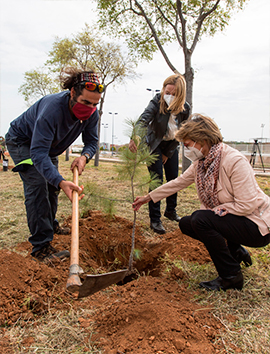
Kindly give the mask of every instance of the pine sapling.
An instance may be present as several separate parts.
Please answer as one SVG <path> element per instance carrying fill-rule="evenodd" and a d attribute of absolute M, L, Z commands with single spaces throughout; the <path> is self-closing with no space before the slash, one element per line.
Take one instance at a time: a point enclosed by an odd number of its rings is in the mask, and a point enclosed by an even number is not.
<path fill-rule="evenodd" d="M 136 120 L 127 119 L 126 124 L 128 128 L 128 135 L 135 143 L 137 147 L 136 152 L 132 152 L 127 148 L 121 151 L 120 158 L 123 162 L 117 168 L 119 178 L 130 181 L 131 187 L 132 203 L 135 199 L 135 190 L 139 189 L 141 191 L 145 190 L 145 188 L 155 189 L 161 183 L 156 174 L 147 175 L 147 178 L 142 172 L 146 167 L 154 163 L 157 159 L 157 155 L 151 154 L 148 146 L 145 141 L 146 129 L 140 126 Z M 135 243 L 135 232 L 137 211 L 134 211 L 132 234 L 132 240 L 131 251 L 129 261 L 129 271 L 131 272 L 133 268 L 133 259 Z"/>

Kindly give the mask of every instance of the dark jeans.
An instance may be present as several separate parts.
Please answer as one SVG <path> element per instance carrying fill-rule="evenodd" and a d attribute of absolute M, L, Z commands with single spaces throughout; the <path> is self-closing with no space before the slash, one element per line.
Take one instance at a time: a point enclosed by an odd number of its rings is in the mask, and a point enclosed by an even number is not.
<path fill-rule="evenodd" d="M 33 247 L 32 253 L 40 249 L 48 242 L 53 241 L 54 227 L 54 223 L 58 224 L 56 219 L 55 221 L 55 217 L 57 209 L 59 189 L 49 184 L 33 165 L 28 167 L 25 171 L 19 173 L 23 182 L 28 225 L 31 234 L 29 240 Z M 21 145 L 17 144 L 11 140 L 7 140 L 7 144 L 8 150 L 15 164 L 16 164 L 26 159 L 30 158 L 30 147 L 27 145 Z M 57 169 L 58 167 L 58 158 L 50 158 Z"/>
<path fill-rule="evenodd" d="M 149 172 L 157 174 L 162 184 L 163 182 L 163 168 L 164 166 L 165 175 L 167 182 L 174 179 L 178 177 L 179 167 L 179 152 L 177 148 L 172 157 L 168 158 L 167 162 L 163 165 L 162 160 L 162 142 L 158 147 L 153 153 L 158 155 L 158 159 L 153 164 L 148 167 Z M 154 204 L 152 200 L 149 203 L 149 214 L 151 222 L 159 222 L 161 217 L 160 206 L 160 201 Z M 176 207 L 177 203 L 177 193 L 176 193 L 166 198 L 166 211 L 174 211 Z"/>
<path fill-rule="evenodd" d="M 220 217 L 210 210 L 197 210 L 192 215 L 181 218 L 179 225 L 182 232 L 187 235 L 204 243 L 211 257 L 220 277 L 225 278 L 229 276 L 234 275 L 241 269 L 239 263 L 233 258 L 232 254 L 242 245 L 250 247 L 263 247 L 270 243 L 270 234 L 262 236 L 257 226 L 254 222 L 243 216 L 238 216 L 230 214 Z"/>

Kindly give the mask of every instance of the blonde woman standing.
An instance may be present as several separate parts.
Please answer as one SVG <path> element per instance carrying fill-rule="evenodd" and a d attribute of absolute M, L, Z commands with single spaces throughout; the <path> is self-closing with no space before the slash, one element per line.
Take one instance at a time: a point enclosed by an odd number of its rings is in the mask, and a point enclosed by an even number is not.
<path fill-rule="evenodd" d="M 186 82 L 182 75 L 178 74 L 169 76 L 164 82 L 161 92 L 156 95 L 150 102 L 138 121 L 143 127 L 147 127 L 147 133 L 145 138 L 151 152 L 159 157 L 156 162 L 148 167 L 150 174 L 157 174 L 162 184 L 163 180 L 163 168 L 164 168 L 166 180 L 169 181 L 176 178 L 179 172 L 179 143 L 175 138 L 175 134 L 179 128 L 182 122 L 188 118 L 190 110 L 189 104 L 185 101 L 186 97 Z M 155 202 L 150 201 L 149 206 L 150 226 L 157 234 L 163 234 L 166 232 L 161 221 L 160 201 Z M 181 218 L 176 214 L 177 198 L 177 192 L 166 199 L 166 208 L 164 216 L 171 220 L 179 222 Z M 138 148 L 132 139 L 129 144 L 129 148 L 133 153 Z"/>

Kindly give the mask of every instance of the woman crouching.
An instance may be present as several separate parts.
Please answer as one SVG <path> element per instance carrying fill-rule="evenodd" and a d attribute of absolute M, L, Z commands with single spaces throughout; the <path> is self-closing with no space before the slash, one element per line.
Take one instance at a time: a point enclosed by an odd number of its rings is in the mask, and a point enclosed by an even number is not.
<path fill-rule="evenodd" d="M 175 179 L 161 186 L 144 196 L 136 198 L 133 204 L 134 210 L 138 210 L 142 205 L 152 200 L 155 203 L 160 200 L 187 187 L 195 182 L 198 196 L 201 202 L 201 208 L 190 215 L 180 218 L 179 227 L 183 233 L 204 243 L 211 257 L 219 276 L 215 280 L 201 282 L 200 286 L 209 290 L 243 289 L 243 277 L 240 265 L 242 261 L 249 267 L 252 263 L 250 255 L 242 245 L 250 247 L 263 247 L 270 243 L 270 199 L 259 187 L 256 181 L 253 170 L 248 161 L 241 153 L 222 142 L 222 138 L 219 128 L 211 118 L 198 114 L 192 114 L 176 133 L 175 138 L 184 143 L 184 153 L 193 163 L 184 173 Z"/>

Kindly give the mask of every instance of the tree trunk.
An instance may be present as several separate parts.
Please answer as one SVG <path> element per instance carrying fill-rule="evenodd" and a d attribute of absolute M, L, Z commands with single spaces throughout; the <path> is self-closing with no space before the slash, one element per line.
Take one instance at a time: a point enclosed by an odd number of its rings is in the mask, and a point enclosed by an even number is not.
<path fill-rule="evenodd" d="M 95 155 L 94 166 L 97 166 L 95 167 L 99 166 L 99 159 L 100 145 L 98 140 L 97 146 L 98 145 Z"/>
<path fill-rule="evenodd" d="M 69 161 L 69 148 L 67 148 L 66 151 L 65 157 L 65 161 Z"/>
<path fill-rule="evenodd" d="M 105 91 L 102 97 L 101 96 L 100 105 L 99 113 L 98 130 L 98 140 L 96 153 L 95 155 L 94 166 L 99 166 L 100 145 L 100 141 L 101 125 L 101 119 L 103 112 L 102 110 L 104 102 L 106 92 Z"/>
<path fill-rule="evenodd" d="M 98 127 L 98 136 L 97 149 L 95 155 L 94 166 L 99 166 L 99 157 L 100 141 L 100 137 L 101 125 L 101 121 L 102 111 L 99 116 Z"/>
<path fill-rule="evenodd" d="M 185 52 L 185 72 L 186 88 L 186 99 L 189 104 L 190 104 L 191 110 L 190 108 L 190 113 L 192 113 L 193 107 L 193 89 L 194 75 L 194 71 L 191 65 L 191 55 L 190 53 L 186 54 Z"/>
<path fill-rule="evenodd" d="M 193 102 L 193 89 L 194 75 L 194 71 L 192 67 L 191 66 L 191 54 L 189 53 L 184 53 L 185 59 L 185 74 L 184 74 L 186 82 L 186 100 L 190 105 L 190 114 L 192 114 Z M 182 173 L 191 165 L 191 161 L 184 156 L 184 152 L 183 143 L 182 146 Z"/>

